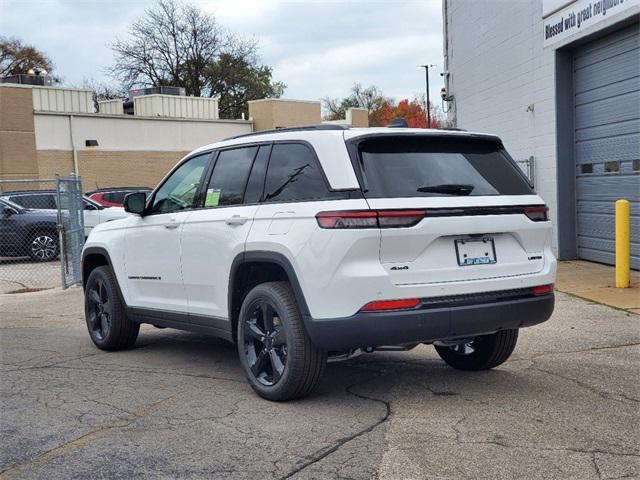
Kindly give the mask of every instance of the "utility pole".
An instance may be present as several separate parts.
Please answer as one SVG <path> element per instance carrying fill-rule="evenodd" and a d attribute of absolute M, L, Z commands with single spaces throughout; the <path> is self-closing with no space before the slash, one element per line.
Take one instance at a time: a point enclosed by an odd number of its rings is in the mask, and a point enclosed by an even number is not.
<path fill-rule="evenodd" d="M 429 75 L 429 68 L 436 67 L 436 64 L 423 64 L 418 66 L 425 69 L 426 83 L 426 106 L 427 124 L 427 128 L 431 127 L 430 103 Z"/>

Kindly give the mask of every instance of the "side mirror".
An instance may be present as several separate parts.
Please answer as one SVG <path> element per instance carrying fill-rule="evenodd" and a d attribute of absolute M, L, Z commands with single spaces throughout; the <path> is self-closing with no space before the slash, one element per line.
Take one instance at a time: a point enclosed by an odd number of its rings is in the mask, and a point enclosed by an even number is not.
<path fill-rule="evenodd" d="M 146 204 L 146 192 L 135 192 L 127 195 L 124 200 L 124 211 L 131 213 L 141 215 L 144 213 Z"/>
<path fill-rule="evenodd" d="M 16 211 L 16 210 L 10 207 L 6 206 L 7 207 L 4 207 L 2 211 L 4 216 L 9 217 L 19 212 Z"/>

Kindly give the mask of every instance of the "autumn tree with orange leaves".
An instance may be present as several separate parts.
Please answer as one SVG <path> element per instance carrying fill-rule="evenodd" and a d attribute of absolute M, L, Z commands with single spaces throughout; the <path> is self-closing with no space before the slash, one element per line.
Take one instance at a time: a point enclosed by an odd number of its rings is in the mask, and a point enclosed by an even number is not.
<path fill-rule="evenodd" d="M 386 126 L 392 121 L 397 118 L 404 118 L 410 128 L 442 128 L 441 116 L 438 110 L 431 104 L 431 125 L 427 127 L 427 122 L 426 113 L 423 102 L 418 99 L 414 99 L 410 101 L 407 99 L 403 99 L 395 105 L 387 100 L 377 111 L 373 113 L 371 125 Z"/>

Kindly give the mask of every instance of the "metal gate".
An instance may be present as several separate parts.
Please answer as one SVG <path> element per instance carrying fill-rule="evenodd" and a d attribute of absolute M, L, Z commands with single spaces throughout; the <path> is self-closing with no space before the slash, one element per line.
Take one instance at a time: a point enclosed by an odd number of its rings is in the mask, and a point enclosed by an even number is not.
<path fill-rule="evenodd" d="M 48 179 L 0 179 L 0 293 L 15 293 L 35 291 L 62 286 L 66 288 L 81 281 L 80 259 L 84 238 L 84 207 L 80 177 L 71 176 Z"/>
<path fill-rule="evenodd" d="M 72 285 L 80 283 L 82 279 L 80 266 L 82 249 L 84 244 L 84 208 L 81 181 L 80 177 L 70 176 L 72 177 L 56 177 L 56 190 L 58 213 L 59 239 L 61 247 L 60 252 L 62 288 L 67 288 Z"/>
<path fill-rule="evenodd" d="M 592 42 L 576 50 L 574 57 L 575 158 L 576 168 L 577 246 L 578 256 L 584 259 L 611 264 L 615 263 L 614 202 L 622 197 L 631 201 L 631 264 L 633 269 L 640 269 L 640 28 L 635 25 Z"/>

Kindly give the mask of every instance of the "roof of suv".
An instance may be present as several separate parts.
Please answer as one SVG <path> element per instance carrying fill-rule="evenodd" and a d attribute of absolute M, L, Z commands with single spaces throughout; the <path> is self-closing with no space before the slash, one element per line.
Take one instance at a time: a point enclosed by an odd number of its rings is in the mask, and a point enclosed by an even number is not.
<path fill-rule="evenodd" d="M 371 135 L 425 135 L 450 136 L 454 138 L 483 138 L 499 140 L 497 136 L 456 130 L 404 128 L 377 127 L 369 128 L 350 128 L 338 125 L 324 124 L 315 126 L 280 129 L 253 133 L 230 138 L 204 146 L 193 151 L 189 155 L 214 149 L 262 142 L 279 141 L 290 141 L 305 142 L 311 144 L 318 156 L 327 179 L 333 190 L 350 190 L 360 188 L 353 168 L 345 168 L 345 165 L 350 165 L 350 158 L 346 147 L 345 140 Z"/>

